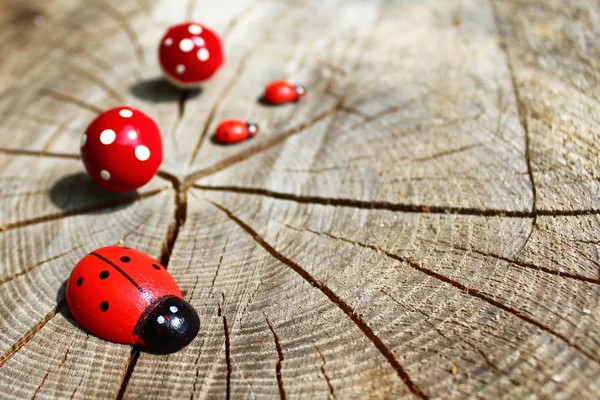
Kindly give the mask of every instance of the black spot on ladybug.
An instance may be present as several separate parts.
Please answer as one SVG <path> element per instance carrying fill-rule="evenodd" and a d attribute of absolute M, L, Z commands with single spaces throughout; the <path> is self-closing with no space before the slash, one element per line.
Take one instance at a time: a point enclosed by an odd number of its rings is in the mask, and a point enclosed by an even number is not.
<path fill-rule="evenodd" d="M 160 266 L 156 264 L 152 264 L 152 265 L 155 269 L 159 270 L 162 268 Z"/>
<path fill-rule="evenodd" d="M 100 279 L 104 280 L 104 279 L 108 278 L 109 274 L 109 271 L 105 270 L 101 272 L 99 276 L 100 278 Z"/>
<path fill-rule="evenodd" d="M 108 310 L 109 306 L 109 303 L 107 301 L 103 301 L 100 305 L 100 310 L 104 312 Z"/>
<path fill-rule="evenodd" d="M 79 277 L 76 282 L 76 286 L 79 287 L 82 285 L 83 281 L 83 277 Z"/>
<path fill-rule="evenodd" d="M 130 262 L 131 260 L 131 258 L 127 256 L 124 256 L 120 258 L 120 261 L 126 263 Z"/>

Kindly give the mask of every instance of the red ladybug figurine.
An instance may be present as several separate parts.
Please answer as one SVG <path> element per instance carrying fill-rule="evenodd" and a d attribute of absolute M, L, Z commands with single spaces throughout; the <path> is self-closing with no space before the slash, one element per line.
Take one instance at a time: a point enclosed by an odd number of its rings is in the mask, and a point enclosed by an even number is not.
<path fill-rule="evenodd" d="M 219 35 L 209 28 L 197 22 L 186 22 L 169 28 L 161 40 L 158 51 L 160 64 L 167 79 L 175 85 L 181 88 L 196 88 L 204 81 L 210 78 L 222 65 L 225 57 L 222 44 Z"/>
<path fill-rule="evenodd" d="M 225 144 L 230 144 L 240 142 L 254 136 L 259 133 L 259 128 L 257 124 L 253 122 L 248 122 L 236 119 L 229 119 L 231 120 L 226 120 L 220 123 L 217 128 L 214 136 L 215 140 Z"/>
<path fill-rule="evenodd" d="M 282 104 L 297 101 L 303 97 L 306 93 L 306 90 L 303 86 L 294 84 L 290 82 L 280 80 L 271 82 L 266 88 L 263 97 L 264 101 L 271 104 Z"/>
<path fill-rule="evenodd" d="M 191 342 L 199 331 L 200 321 L 196 312 L 189 303 L 183 300 L 181 292 L 175 281 L 166 269 L 155 260 L 142 252 L 122 246 L 110 246 L 98 249 L 87 255 L 74 267 L 67 284 L 66 295 L 67 305 L 73 317 L 84 329 L 101 338 L 115 342 L 142 346 L 151 352 L 162 354 L 171 353 L 179 350 Z"/>
<path fill-rule="evenodd" d="M 107 111 L 98 116 L 88 127 L 81 140 L 81 153 L 84 164 L 92 180 L 105 189 L 115 192 L 123 192 L 137 189 L 151 180 L 154 176 L 163 160 L 162 139 L 159 127 L 150 117 L 133 107 L 121 106 Z"/>

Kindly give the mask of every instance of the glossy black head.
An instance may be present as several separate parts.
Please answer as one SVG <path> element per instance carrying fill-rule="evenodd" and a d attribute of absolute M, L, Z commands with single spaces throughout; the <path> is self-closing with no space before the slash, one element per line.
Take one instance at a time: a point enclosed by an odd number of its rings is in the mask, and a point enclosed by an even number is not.
<path fill-rule="evenodd" d="M 145 344 L 145 348 L 149 351 L 155 353 L 163 354 L 176 352 L 190 343 L 196 336 L 199 331 L 200 325 L 200 321 L 196 312 L 191 305 L 182 299 L 174 297 L 168 297 L 155 306 L 148 314 L 142 316 L 143 320 L 139 320 L 139 327 L 138 334 Z"/>
<path fill-rule="evenodd" d="M 254 122 L 248 121 L 246 124 L 248 131 L 251 137 L 254 136 L 259 133 L 259 128 L 258 124 Z"/>
<path fill-rule="evenodd" d="M 298 98 L 299 99 L 305 96 L 306 92 L 306 90 L 304 86 L 300 85 L 295 85 L 295 87 Z"/>

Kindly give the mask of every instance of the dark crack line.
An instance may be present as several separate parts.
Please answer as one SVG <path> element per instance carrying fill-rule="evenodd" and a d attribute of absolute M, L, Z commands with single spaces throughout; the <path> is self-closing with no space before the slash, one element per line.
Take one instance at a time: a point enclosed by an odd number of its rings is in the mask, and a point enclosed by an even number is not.
<path fill-rule="evenodd" d="M 410 377 L 395 357 L 394 353 L 390 350 L 361 317 L 354 313 L 354 308 L 345 302 L 326 285 L 315 278 L 298 264 L 280 253 L 268 243 L 255 231 L 226 208 L 209 200 L 206 200 L 224 213 L 234 222 L 251 236 L 253 240 L 271 255 L 295 272 L 304 280 L 320 291 L 350 319 L 361 331 L 389 363 L 403 381 L 409 390 L 415 395 L 423 399 L 429 398 Z"/>
<path fill-rule="evenodd" d="M 225 252 L 227 247 L 228 241 L 226 240 L 225 244 L 222 250 L 222 253 L 220 257 L 219 262 L 216 269 L 215 274 L 212 281 L 210 290 L 209 291 L 209 296 L 212 295 L 214 288 L 215 283 L 218 276 Z"/>
<path fill-rule="evenodd" d="M 185 223 L 187 218 L 187 191 L 176 191 L 175 202 L 174 222 L 168 229 L 167 237 L 164 242 L 160 260 L 162 265 L 166 268 L 168 268 L 172 252 L 181 229 Z"/>
<path fill-rule="evenodd" d="M 338 111 L 340 104 L 318 115 L 309 121 L 301 124 L 270 138 L 259 144 L 237 154 L 223 160 L 211 166 L 192 173 L 185 178 L 185 182 L 186 186 L 190 186 L 197 180 L 225 169 L 248 159 L 254 156 L 262 153 L 284 142 L 290 138 L 303 132 Z"/>
<path fill-rule="evenodd" d="M 39 94 L 50 97 L 56 100 L 67 103 L 72 104 L 81 108 L 93 112 L 91 113 L 100 114 L 104 111 L 100 108 L 86 102 L 78 98 L 49 89 L 44 88 L 39 90 Z"/>
<path fill-rule="evenodd" d="M 70 400 L 74 399 L 75 396 L 77 391 L 80 387 L 83 381 L 83 378 L 81 378 L 78 384 L 72 393 L 69 399 Z"/>
<path fill-rule="evenodd" d="M 333 385 L 332 385 L 329 377 L 326 372 L 325 368 L 326 364 L 326 360 L 324 356 L 320 350 L 316 345 L 315 347 L 320 357 L 321 361 L 321 365 L 320 370 L 323 375 L 329 389 L 330 394 L 329 398 L 336 400 L 337 399 Z"/>
<path fill-rule="evenodd" d="M 526 108 L 521 99 L 518 84 L 516 80 L 516 75 L 510 57 L 508 50 L 506 46 L 501 46 L 504 52 L 506 59 L 506 64 L 510 74 L 511 82 L 516 101 L 518 117 L 524 133 L 525 147 L 525 159 L 527 167 L 527 172 L 530 182 L 532 193 L 532 210 L 533 218 L 530 232 L 518 253 L 520 253 L 526 246 L 534 233 L 537 223 L 537 194 L 531 159 L 531 152 L 530 133 L 526 113 Z M 503 39 L 496 7 L 493 0 L 490 5 L 497 31 L 501 38 Z"/>
<path fill-rule="evenodd" d="M 193 188 L 209 191 L 231 192 L 235 193 L 257 195 L 276 199 L 292 201 L 299 203 L 356 208 L 362 209 L 395 211 L 409 213 L 459 215 L 489 217 L 498 217 L 531 219 L 536 216 L 561 217 L 600 215 L 600 209 L 566 210 L 539 210 L 535 212 L 527 211 L 492 209 L 482 209 L 467 207 L 441 206 L 385 202 L 381 201 L 366 201 L 343 198 L 328 198 L 324 197 L 299 195 L 272 191 L 267 189 L 232 186 L 216 186 L 193 184 Z"/>
<path fill-rule="evenodd" d="M 39 392 L 46 381 L 46 380 L 50 373 L 50 371 L 48 371 L 44 376 L 41 382 L 36 389 L 32 397 L 31 396 L 31 400 L 35 400 L 36 399 Z"/>
<path fill-rule="evenodd" d="M 501 255 L 482 251 L 474 249 L 470 249 L 455 245 L 451 245 L 452 248 L 467 252 L 472 252 L 483 256 L 503 261 L 524 268 L 546 273 L 555 276 L 581 281 L 598 285 L 600 282 L 595 278 L 587 277 L 582 275 L 563 272 L 544 267 L 539 266 L 535 264 L 505 257 Z"/>
<path fill-rule="evenodd" d="M 0 357 L 0 368 L 23 347 L 32 340 L 39 331 L 51 320 L 60 312 L 65 305 L 65 301 L 62 300 L 36 324 L 29 330 L 18 340 L 11 346 L 11 348 Z"/>
<path fill-rule="evenodd" d="M 284 360 L 284 355 L 279 339 L 278 335 L 269 320 L 265 314 L 265 319 L 268 326 L 273 336 L 276 349 L 278 356 L 278 360 L 276 366 L 276 377 L 278 385 L 281 400 L 286 400 L 286 394 L 283 383 L 282 368 L 282 364 Z"/>
<path fill-rule="evenodd" d="M 231 375 L 232 373 L 231 356 L 230 333 L 226 317 L 222 309 L 221 304 L 218 304 L 218 315 L 222 318 L 224 330 L 225 342 L 225 353 L 227 370 L 226 383 L 226 399 L 229 400 L 231 392 Z M 224 294 L 222 293 L 223 303 L 224 301 Z"/>
<path fill-rule="evenodd" d="M 86 214 L 92 212 L 96 212 L 130 204 L 156 195 L 166 190 L 166 188 L 162 188 L 142 194 L 137 194 L 118 199 L 100 204 L 88 206 L 66 211 L 11 223 L 1 226 L 0 227 L 0 232 L 21 228 L 33 225 L 52 221 L 68 217 Z"/>
<path fill-rule="evenodd" d="M 413 158 L 408 161 L 414 162 L 418 162 L 416 163 L 431 161 L 443 157 L 456 154 L 476 148 L 483 146 L 482 142 L 473 144 L 462 146 L 458 148 L 442 151 L 431 155 L 418 158 Z"/>
<path fill-rule="evenodd" d="M 138 347 L 134 346 L 131 350 L 130 354 L 121 382 L 119 389 L 115 398 L 117 400 L 122 400 L 126 391 L 129 382 L 140 355 L 140 351 Z"/>
<path fill-rule="evenodd" d="M 81 158 L 78 154 L 58 153 L 51 153 L 43 151 L 28 150 L 18 149 L 4 148 L 0 148 L 0 153 L 9 155 L 28 156 L 46 157 L 55 158 L 75 159 L 78 160 Z"/>
<path fill-rule="evenodd" d="M 499 301 L 492 298 L 481 291 L 467 286 L 444 275 L 422 266 L 418 263 L 409 258 L 397 255 L 382 249 L 376 246 L 363 243 L 340 237 L 324 232 L 319 232 L 308 229 L 304 229 L 308 232 L 318 235 L 322 235 L 374 251 L 397 261 L 417 271 L 444 283 L 448 284 L 466 294 L 487 303 L 508 313 L 546 332 L 559 339 L 592 361 L 600 364 L 600 361 L 592 354 L 577 344 L 572 343 L 567 337 L 527 315 L 522 314 L 520 311 Z"/>

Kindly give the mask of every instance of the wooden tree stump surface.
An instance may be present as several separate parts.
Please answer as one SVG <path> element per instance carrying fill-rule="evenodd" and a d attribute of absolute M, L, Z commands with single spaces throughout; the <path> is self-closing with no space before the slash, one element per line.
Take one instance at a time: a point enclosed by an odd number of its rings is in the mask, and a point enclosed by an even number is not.
<path fill-rule="evenodd" d="M 600 390 L 600 173 L 598 135 L 600 128 L 600 2 L 587 0 L 211 0 L 0 0 L 0 398 L 174 399 L 237 398 L 339 399 L 462 398 L 561 399 L 596 398 Z M 165 263 L 202 319 L 201 333 L 186 349 L 168 356 L 154 355 L 92 337 L 71 322 L 64 301 L 64 282 L 79 259 L 95 248 L 119 243 L 145 251 Z M 113 196 L 92 185 L 79 158 L 80 137 L 97 112 L 122 103 L 140 108 L 158 120 L 164 135 L 165 159 L 160 175 L 137 192 Z M 228 59 L 223 69 L 198 92 L 181 92 L 162 81 L 155 50 L 166 26 L 188 19 L 201 21 L 222 33 Z M 230 116 L 259 122 L 263 131 L 256 138 L 235 146 L 222 147 L 209 140 L 218 122 Z M 298 104 L 270 108 L 257 101 L 266 83 L 282 76 L 304 84 L 310 93 Z"/>

